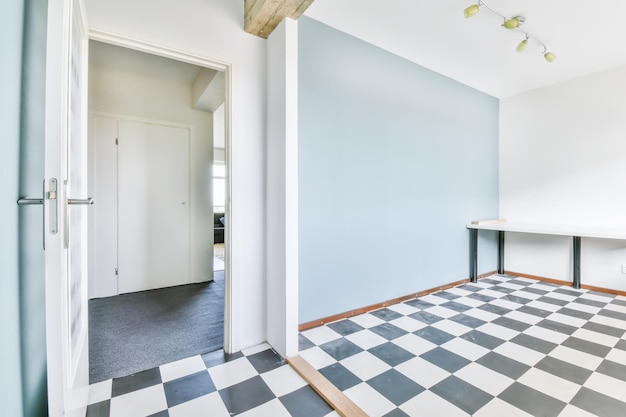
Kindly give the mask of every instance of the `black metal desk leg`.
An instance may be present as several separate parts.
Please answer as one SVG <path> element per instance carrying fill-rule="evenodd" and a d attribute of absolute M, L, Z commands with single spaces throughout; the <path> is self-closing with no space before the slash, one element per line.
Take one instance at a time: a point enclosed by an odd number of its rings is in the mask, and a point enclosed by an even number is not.
<path fill-rule="evenodd" d="M 498 251 L 497 264 L 498 274 L 504 274 L 505 269 L 504 268 L 504 252 L 505 236 L 505 232 L 503 231 L 498 231 Z"/>
<path fill-rule="evenodd" d="M 580 263 L 581 257 L 581 237 L 577 236 L 573 236 L 573 287 L 577 289 L 581 287 Z"/>
<path fill-rule="evenodd" d="M 470 281 L 474 283 L 477 282 L 478 268 L 477 262 L 478 238 L 478 229 L 470 229 Z"/>

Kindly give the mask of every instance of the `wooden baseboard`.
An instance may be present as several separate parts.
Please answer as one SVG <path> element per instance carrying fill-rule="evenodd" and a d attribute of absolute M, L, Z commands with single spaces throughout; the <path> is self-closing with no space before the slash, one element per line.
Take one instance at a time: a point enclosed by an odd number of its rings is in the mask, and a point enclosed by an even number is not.
<path fill-rule="evenodd" d="M 292 368 L 301 375 L 304 380 L 342 417 L 368 417 L 368 415 L 342 392 L 304 359 L 300 355 L 288 358 L 287 361 Z"/>
<path fill-rule="evenodd" d="M 346 318 L 365 313 L 415 298 L 424 296 L 436 292 L 441 291 L 461 285 L 470 282 L 469 278 L 465 279 L 415 293 L 360 308 L 337 314 L 323 318 L 299 324 L 299 332 L 303 331 Z M 496 274 L 498 271 L 493 271 L 479 275 L 478 278 L 481 279 Z"/>
<path fill-rule="evenodd" d="M 572 286 L 572 282 L 534 275 L 527 274 L 513 271 L 505 271 L 505 274 L 547 282 L 559 285 Z M 626 291 L 624 291 L 600 287 L 583 284 L 581 284 L 581 288 L 589 290 L 594 291 L 623 296 L 626 296 Z"/>

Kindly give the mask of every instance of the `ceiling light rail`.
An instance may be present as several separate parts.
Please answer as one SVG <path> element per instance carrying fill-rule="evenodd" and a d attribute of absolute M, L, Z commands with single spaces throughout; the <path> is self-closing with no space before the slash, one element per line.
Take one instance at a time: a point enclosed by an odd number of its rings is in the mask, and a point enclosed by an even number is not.
<path fill-rule="evenodd" d="M 479 12 L 481 7 L 500 17 L 503 21 L 502 26 L 507 29 L 519 31 L 525 35 L 525 38 L 516 46 L 516 51 L 521 53 L 526 49 L 529 39 L 532 39 L 541 45 L 543 49 L 542 53 L 547 62 L 554 62 L 557 56 L 553 53 L 548 51 L 546 45 L 541 41 L 519 27 L 525 23 L 525 16 L 518 16 L 508 17 L 498 12 L 487 5 L 482 0 L 478 0 L 478 3 L 468 6 L 464 11 L 465 18 L 469 18 L 475 15 Z"/>

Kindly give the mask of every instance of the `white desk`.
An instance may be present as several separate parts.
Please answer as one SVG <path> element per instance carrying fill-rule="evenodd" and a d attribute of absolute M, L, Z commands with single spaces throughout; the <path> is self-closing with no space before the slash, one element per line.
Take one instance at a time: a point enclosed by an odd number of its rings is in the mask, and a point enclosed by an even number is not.
<path fill-rule="evenodd" d="M 581 283 L 580 270 L 580 263 L 581 241 L 581 237 L 608 239 L 626 240 L 626 229 L 554 225 L 532 224 L 505 222 L 492 222 L 481 224 L 468 224 L 467 227 L 470 231 L 470 276 L 472 283 L 477 281 L 478 230 L 490 230 L 498 232 L 498 273 L 504 273 L 504 244 L 505 232 L 510 232 L 568 236 L 572 236 L 573 240 L 573 288 L 580 288 Z"/>

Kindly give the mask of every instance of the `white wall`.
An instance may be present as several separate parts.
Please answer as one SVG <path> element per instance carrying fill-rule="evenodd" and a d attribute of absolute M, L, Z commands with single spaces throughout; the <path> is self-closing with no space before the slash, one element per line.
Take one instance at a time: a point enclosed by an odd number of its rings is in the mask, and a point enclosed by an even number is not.
<path fill-rule="evenodd" d="M 623 66 L 500 100 L 500 217 L 520 222 L 626 228 L 626 194 L 625 190 L 626 168 L 626 66 Z M 571 281 L 571 238 L 527 236 L 508 234 L 506 246 L 506 269 L 535 275 Z M 626 275 L 621 274 L 621 264 L 626 264 L 626 242 L 589 239 L 583 239 L 581 275 L 583 284 L 626 290 Z"/>
<path fill-rule="evenodd" d="M 224 106 L 222 103 L 213 113 L 213 130 L 214 146 L 213 157 L 214 161 L 224 162 L 226 161 L 225 148 L 225 121 Z"/>
<path fill-rule="evenodd" d="M 190 282 L 200 282 L 212 279 L 212 259 L 210 255 L 213 243 L 212 225 L 213 221 L 211 195 L 211 166 L 213 146 L 212 141 L 213 130 L 211 113 L 191 109 L 191 86 L 185 83 L 144 75 L 138 73 L 107 68 L 91 65 L 89 71 L 90 82 L 89 91 L 89 112 L 100 112 L 125 116 L 136 117 L 157 121 L 181 124 L 192 127 L 190 141 L 190 190 L 190 232 L 191 244 L 190 263 Z M 115 265 L 103 265 L 95 264 L 96 273 L 89 276 L 94 279 L 90 286 L 90 297 L 99 297 L 117 295 L 112 277 Z M 97 243 L 109 247 L 117 247 L 102 241 L 101 237 L 95 236 Z M 107 160 L 95 155 L 96 164 Z M 110 166 L 112 176 L 116 173 L 115 168 Z M 115 228 L 117 224 L 112 224 L 110 228 Z M 98 198 L 97 188 L 94 195 Z M 97 139 L 90 136 L 90 141 Z M 97 218 L 99 210 L 95 210 Z"/>
<path fill-rule="evenodd" d="M 265 41 L 243 31 L 243 1 L 221 0 L 183 0 L 174 2 L 170 0 L 86 0 L 89 27 L 188 52 L 231 65 L 231 123 L 230 166 L 232 191 L 230 229 L 232 239 L 231 264 L 231 280 L 233 295 L 232 327 L 236 330 L 232 337 L 232 350 L 238 350 L 266 340 L 264 314 L 265 309 L 264 290 L 265 282 L 264 239 L 265 199 L 264 194 L 265 162 Z"/>

